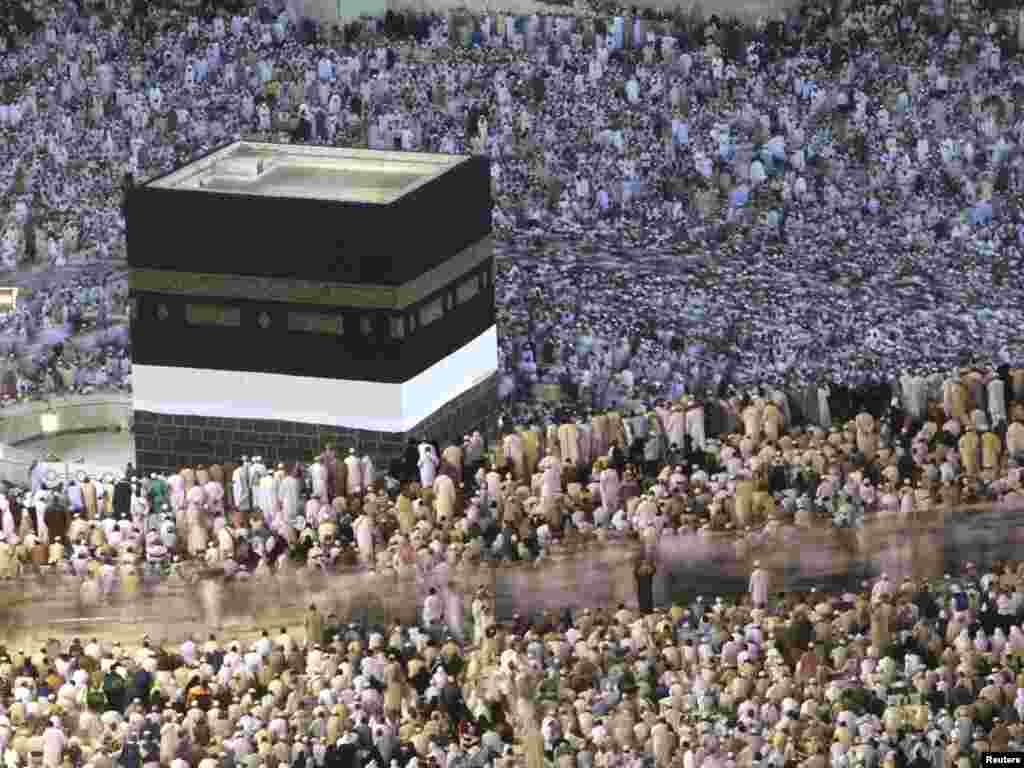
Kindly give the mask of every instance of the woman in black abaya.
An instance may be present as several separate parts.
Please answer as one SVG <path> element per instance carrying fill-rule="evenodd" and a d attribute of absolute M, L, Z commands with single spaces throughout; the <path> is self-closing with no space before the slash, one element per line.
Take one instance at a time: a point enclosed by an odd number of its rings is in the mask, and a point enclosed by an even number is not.
<path fill-rule="evenodd" d="M 637 584 L 637 593 L 640 612 L 644 615 L 650 614 L 653 610 L 653 579 L 657 569 L 653 561 L 643 556 L 638 562 L 635 569 L 635 576 Z"/>

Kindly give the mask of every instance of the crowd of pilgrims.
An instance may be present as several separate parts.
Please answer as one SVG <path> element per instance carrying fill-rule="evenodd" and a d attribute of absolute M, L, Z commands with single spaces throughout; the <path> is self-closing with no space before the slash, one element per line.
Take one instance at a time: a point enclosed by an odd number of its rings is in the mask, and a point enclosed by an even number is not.
<path fill-rule="evenodd" d="M 284 455 L 185 469 L 167 477 L 78 478 L 53 487 L 37 468 L 27 488 L 0 494 L 0 579 L 59 581 L 91 605 L 165 581 L 281 579 L 285 574 L 360 568 L 431 583 L 418 626 L 369 626 L 311 609 L 301 628 L 247 637 L 123 645 L 101 639 L 0 652 L 0 750 L 5 768 L 262 768 L 437 767 L 682 768 L 978 768 L 986 750 L 1024 749 L 1024 568 L 1011 562 L 930 583 L 882 579 L 854 594 L 778 593 L 757 562 L 796 529 L 918 520 L 975 502 L 1019 504 L 1024 446 L 1024 371 L 1015 368 L 1011 332 L 1019 320 L 1019 44 L 1002 21 L 978 9 L 964 27 L 941 24 L 928 6 L 854 7 L 838 27 L 815 8 L 749 30 L 725 21 L 674 20 L 647 42 L 648 18 L 588 26 L 574 17 L 365 20 L 327 44 L 299 40 L 309 27 L 264 8 L 248 17 L 173 16 L 154 6 L 123 18 L 56 6 L 32 35 L 3 35 L 0 164 L 5 264 L 17 266 L 123 252 L 122 179 L 146 179 L 229 138 L 286 129 L 295 140 L 490 154 L 501 262 L 503 393 L 510 400 L 495 445 L 478 435 L 416 444 L 384 473 L 353 448 L 343 460 L 331 447 L 307 463 Z M 449 575 L 484 562 L 536 561 L 587 542 L 698 542 L 727 530 L 753 567 L 749 593 L 653 608 L 650 560 L 637 564 L 638 607 L 596 605 L 499 621 L 487 591 L 461 595 Z M 47 319 L 75 324 L 61 287 L 48 304 L 4 320 L 30 338 Z M 31 362 L 44 386 L 77 388 L 60 373 L 65 347 Z M 126 383 L 125 340 L 112 334 L 106 351 Z M 639 269 L 665 254 L 677 259 L 665 275 Z M 611 255 L 622 268 L 604 271 L 587 264 Z M 390 41 L 403 25 L 415 45 Z"/>
<path fill-rule="evenodd" d="M 503 423 L 498 440 L 490 445 L 479 432 L 440 442 L 410 440 L 403 456 L 380 469 L 368 454 L 328 446 L 317 457 L 288 457 L 283 446 L 270 446 L 276 455 L 181 469 L 172 475 L 139 477 L 130 464 L 121 477 L 76 477 L 63 484 L 40 463 L 31 470 L 29 487 L 0 494 L 0 576 L 58 575 L 90 602 L 160 581 L 188 561 L 188 568 L 240 580 L 295 567 L 312 574 L 355 568 L 368 573 L 421 577 L 435 568 L 471 568 L 486 563 L 536 562 L 590 545 L 642 544 L 649 554 L 668 548 L 693 553 L 714 536 L 727 536 L 742 560 L 784 545 L 802 531 L 827 531 L 839 543 L 870 524 L 901 526 L 941 518 L 955 510 L 985 508 L 1016 510 L 1024 499 L 1024 369 L 966 370 L 935 380 L 907 377 L 880 418 L 863 409 L 834 424 L 819 392 L 801 404 L 776 390 L 741 399 L 661 401 L 653 410 L 616 411 L 545 424 Z M 825 406 L 826 414 L 802 409 Z"/>
<path fill-rule="evenodd" d="M 145 636 L 131 641 L 101 637 L 0 648 L 0 746 L 5 766 L 57 768 L 231 768 L 235 766 L 321 768 L 620 768 L 790 768 L 970 768 L 986 764 L 985 755 L 1024 747 L 1024 635 L 1021 631 L 1024 565 L 1007 561 L 982 570 L 969 565 L 937 582 L 881 577 L 848 593 L 774 593 L 770 577 L 755 565 L 748 594 L 680 601 L 659 607 L 578 606 L 497 620 L 489 591 L 428 591 L 416 623 L 359 623 L 311 605 L 299 624 L 238 635 L 231 632 L 177 640 Z"/>
<path fill-rule="evenodd" d="M 126 275 L 117 271 L 99 270 L 77 275 L 47 280 L 42 289 L 20 294 L 15 308 L 0 315 L 0 407 L 65 394 L 87 394 L 103 391 L 130 391 L 130 367 L 129 340 L 126 323 L 129 307 Z"/>
<path fill-rule="evenodd" d="M 346 145 L 486 153 L 492 161 L 498 251 L 502 300 L 502 364 L 527 398 L 535 397 L 529 380 L 607 376 L 593 354 L 571 354 L 581 335 L 616 344 L 622 335 L 639 336 L 647 360 L 725 368 L 731 382 L 858 386 L 966 363 L 997 366 L 1021 355 L 1011 329 L 1020 323 L 1020 216 L 1020 25 L 981 6 L 962 19 L 941 3 L 866 4 L 857 0 L 845 11 L 809 4 L 781 18 L 746 27 L 728 19 L 618 11 L 537 16 L 392 14 L 318 32 L 276 4 L 230 14 L 184 15 L 150 3 L 87 14 L 74 4 L 49 8 L 30 35 L 10 24 L 0 65 L 0 184 L 5 190 L 5 259 L 66 263 L 72 250 L 123 254 L 123 186 L 152 177 L 223 142 L 245 136 Z M 544 326 L 561 352 L 544 370 L 523 369 L 513 347 L 533 339 Z"/>

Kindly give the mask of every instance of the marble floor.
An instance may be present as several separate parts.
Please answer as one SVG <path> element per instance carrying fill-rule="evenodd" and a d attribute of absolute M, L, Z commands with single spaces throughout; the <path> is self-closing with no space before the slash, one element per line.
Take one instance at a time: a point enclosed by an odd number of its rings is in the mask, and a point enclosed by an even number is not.
<path fill-rule="evenodd" d="M 72 464 L 79 463 L 79 459 L 83 459 L 90 466 L 114 469 L 119 468 L 123 469 L 128 462 L 134 462 L 134 443 L 132 434 L 127 432 L 116 433 L 108 432 L 99 432 L 88 434 L 67 434 L 44 438 L 21 444 L 17 448 L 42 457 L 51 454 L 58 456 L 61 460 Z"/>

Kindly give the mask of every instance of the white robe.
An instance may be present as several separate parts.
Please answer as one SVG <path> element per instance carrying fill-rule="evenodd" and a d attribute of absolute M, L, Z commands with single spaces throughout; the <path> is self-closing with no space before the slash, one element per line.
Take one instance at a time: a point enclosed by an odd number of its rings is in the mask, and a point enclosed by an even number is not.
<path fill-rule="evenodd" d="M 559 468 L 557 465 L 550 465 L 544 470 L 541 489 L 541 498 L 549 498 L 554 496 L 561 492 L 561 475 Z"/>
<path fill-rule="evenodd" d="M 373 462 L 369 455 L 364 455 L 360 461 L 362 482 L 364 490 L 367 490 L 374 482 L 376 477 Z"/>
<path fill-rule="evenodd" d="M 601 501 L 603 510 L 608 514 L 612 514 L 616 512 L 619 506 L 621 484 L 616 470 L 609 468 L 602 471 L 599 481 L 600 485 Z"/>
<path fill-rule="evenodd" d="M 819 425 L 824 429 L 832 429 L 832 421 L 828 398 L 831 390 L 827 387 L 818 387 L 818 407 Z"/>
<path fill-rule="evenodd" d="M 445 596 L 446 623 L 450 631 L 455 635 L 456 639 L 461 639 L 463 635 L 465 623 L 464 618 L 464 607 L 462 597 L 456 590 L 448 589 Z"/>
<path fill-rule="evenodd" d="M 263 513 L 263 519 L 268 526 L 273 523 L 274 514 L 278 508 L 278 496 L 274 491 L 274 484 L 273 475 L 265 475 L 260 478 L 258 491 L 257 504 Z"/>
<path fill-rule="evenodd" d="M 301 491 L 300 483 L 298 479 L 291 476 L 287 476 L 280 482 L 281 516 L 288 521 L 292 520 L 299 511 Z"/>
<path fill-rule="evenodd" d="M 59 728 L 53 727 L 49 727 L 44 731 L 43 738 L 43 762 L 44 768 L 59 768 L 62 762 L 62 755 L 66 742 L 64 734 Z"/>
<path fill-rule="evenodd" d="M 188 548 L 190 555 L 195 556 L 205 552 L 207 546 L 208 536 L 204 516 L 201 509 L 193 505 L 188 508 L 187 512 Z"/>
<path fill-rule="evenodd" d="M 328 503 L 327 471 L 325 466 L 319 461 L 313 463 L 310 469 L 312 485 L 312 495 L 324 503 Z"/>
<path fill-rule="evenodd" d="M 45 512 L 47 504 L 45 500 L 38 500 L 35 502 L 36 524 L 37 536 L 43 544 L 49 544 L 49 536 L 48 529 L 45 522 Z"/>
<path fill-rule="evenodd" d="M 989 382 L 987 386 L 989 413 L 993 426 L 1007 421 L 1007 413 L 1004 381 L 997 378 Z"/>
<path fill-rule="evenodd" d="M 435 454 L 432 446 L 424 444 L 420 445 L 420 458 L 419 463 L 420 483 L 423 488 L 432 487 L 436 474 L 439 461 Z"/>
<path fill-rule="evenodd" d="M 354 455 L 349 455 L 344 461 L 347 470 L 346 477 L 346 491 L 348 495 L 359 495 L 364 489 L 364 483 L 362 475 L 362 466 L 360 460 Z"/>
<path fill-rule="evenodd" d="M 245 512 L 251 510 L 252 497 L 251 486 L 246 482 L 242 481 L 248 471 L 247 465 L 234 470 L 232 477 L 232 488 L 235 505 L 238 510 Z"/>
<path fill-rule="evenodd" d="M 12 510 L 11 510 L 9 501 L 6 496 L 0 496 L 0 513 L 2 513 L 2 531 L 9 541 L 16 533 L 16 525 Z"/>
<path fill-rule="evenodd" d="M 699 450 L 703 450 L 706 441 L 705 428 L 705 413 L 703 407 L 686 410 L 685 418 L 687 433 L 691 438 L 694 449 Z"/>
<path fill-rule="evenodd" d="M 218 542 L 221 559 L 227 559 L 233 557 L 235 546 L 234 540 L 227 528 L 221 528 L 218 534 Z"/>

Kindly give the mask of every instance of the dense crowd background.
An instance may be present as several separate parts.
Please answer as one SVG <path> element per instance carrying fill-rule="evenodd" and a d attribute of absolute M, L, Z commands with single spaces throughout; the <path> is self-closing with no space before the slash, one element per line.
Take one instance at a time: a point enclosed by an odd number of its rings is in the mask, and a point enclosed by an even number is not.
<path fill-rule="evenodd" d="M 112 390 L 130 392 L 130 352 L 127 322 L 129 312 L 126 274 L 108 269 L 73 276 L 48 278 L 41 288 L 22 293 L 15 309 L 0 314 L 0 399 L 0 407 L 59 395 L 80 394 Z"/>
<path fill-rule="evenodd" d="M 981 765 L 985 753 L 1020 749 L 1022 700 L 1019 566 L 1006 562 L 989 571 L 967 570 L 937 584 L 881 578 L 841 597 L 812 593 L 767 599 L 760 580 L 741 598 L 647 610 L 584 607 L 495 623 L 486 590 L 444 604 L 438 592 L 429 593 L 417 624 L 363 625 L 311 606 L 300 626 L 266 629 L 257 637 L 208 635 L 174 643 L 148 637 L 126 642 L 97 639 L 50 640 L 38 649 L 4 649 L 0 669 L 7 703 L 0 732 L 6 765 L 199 765 L 438 766 L 592 766 L 596 765 L 901 766 Z"/>
<path fill-rule="evenodd" d="M 372 627 L 311 609 L 300 631 L 268 629 L 257 638 L 121 645 L 99 640 L 0 652 L 0 748 L 5 766 L 154 768 L 488 766 L 916 768 L 980 767 L 985 751 L 1022 748 L 1022 568 L 1014 562 L 962 570 L 936 584 L 881 578 L 858 591 L 783 595 L 757 558 L 785 548 L 794 530 L 821 529 L 853 549 L 864 526 L 934 522 L 975 502 L 1018 506 L 1024 457 L 1024 380 L 1012 331 L 1019 322 L 1019 33 L 1004 14 L 976 6 L 963 18 L 932 4 L 811 7 L 749 29 L 718 18 L 553 17 L 391 16 L 321 31 L 274 6 L 198 17 L 143 3 L 105 8 L 4 5 L 0 157 L 5 265 L 58 270 L 123 254 L 122 186 L 152 176 L 222 141 L 252 133 L 289 140 L 487 152 L 493 157 L 506 408 L 496 444 L 479 435 L 416 444 L 385 472 L 361 453 L 258 457 L 156 477 L 84 478 L 54 487 L 36 470 L 27 489 L 0 494 L 0 574 L 12 587 L 32 581 L 69 587 L 91 608 L 166 581 L 272 580 L 351 567 L 420 581 L 425 591 L 417 626 Z M 637 606 L 596 605 L 499 622 L 487 593 L 462 594 L 450 575 L 483 563 L 536 562 L 586 544 L 644 544 L 635 570 Z M 53 286 L 7 325 L 41 348 L 31 369 L 43 388 L 100 385 L 65 375 L 72 352 L 39 342 L 49 328 L 111 318 L 117 292 L 86 284 Z M 723 533 L 750 574 L 750 591 L 654 608 L 652 582 L 665 552 L 692 559 Z M 100 354 L 106 384 L 127 381 L 125 339 L 112 328 L 77 354 Z M 29 378 L 8 363 L 3 392 L 30 394 Z"/>
<path fill-rule="evenodd" d="M 595 352 L 629 338 L 637 354 L 621 363 L 662 395 L 672 384 L 644 376 L 649 364 L 669 360 L 672 375 L 712 370 L 727 384 L 863 386 L 963 364 L 997 365 L 1016 362 L 1020 255 L 1020 28 L 1013 14 L 981 5 L 855 3 L 801 6 L 788 15 L 746 26 L 725 18 L 595 8 L 542 16 L 394 14 L 322 30 L 277 5 L 186 15 L 157 4 L 117 4 L 88 15 L 76 6 L 41 6 L 33 23 L 13 4 L 0 76 L 6 252 L 16 265 L 62 264 L 123 254 L 122 190 L 229 139 L 250 135 L 275 139 L 489 154 L 493 162 L 498 248 L 502 369 L 518 402 L 541 400 L 537 383 L 567 401 L 585 379 L 612 379 Z"/>

